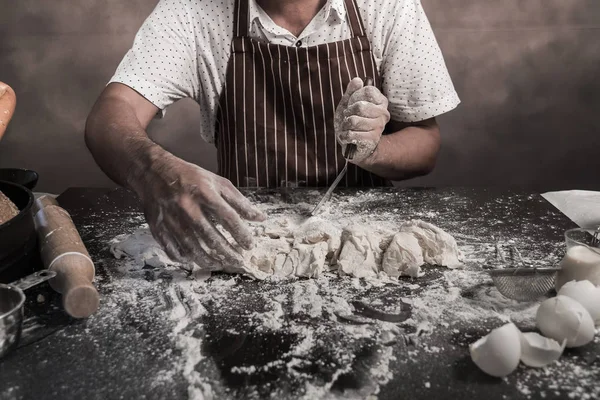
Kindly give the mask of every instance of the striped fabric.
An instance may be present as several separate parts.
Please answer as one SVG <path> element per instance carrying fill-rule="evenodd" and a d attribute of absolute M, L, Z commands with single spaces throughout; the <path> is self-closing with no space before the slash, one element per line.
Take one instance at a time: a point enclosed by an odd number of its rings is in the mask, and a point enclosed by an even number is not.
<path fill-rule="evenodd" d="M 354 77 L 373 77 L 375 86 L 380 87 L 381 82 L 364 28 L 354 0 L 345 1 L 352 33 L 351 39 L 309 47 L 292 47 L 260 42 L 248 36 L 248 1 L 237 0 L 235 8 L 235 34 L 231 48 L 232 53 L 227 69 L 225 86 L 222 92 L 217 113 L 216 134 L 219 173 L 238 187 L 306 186 L 311 187 L 329 186 L 343 167 L 345 162 L 334 132 L 334 113 L 348 83 Z M 389 186 L 389 182 L 352 164 L 339 186 Z"/>

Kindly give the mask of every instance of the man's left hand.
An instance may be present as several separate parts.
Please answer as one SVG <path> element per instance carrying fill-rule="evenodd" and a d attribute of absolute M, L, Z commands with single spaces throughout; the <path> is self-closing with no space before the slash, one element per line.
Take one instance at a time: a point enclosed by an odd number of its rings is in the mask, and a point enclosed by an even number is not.
<path fill-rule="evenodd" d="M 359 78 L 354 78 L 349 83 L 346 90 L 336 110 L 334 123 L 336 138 L 341 145 L 344 153 L 347 145 L 351 143 L 356 144 L 357 148 L 355 155 L 351 161 L 356 164 L 360 164 L 374 153 L 386 125 L 390 119 L 390 115 L 387 109 L 389 100 L 374 86 L 363 86 L 363 81 Z"/>

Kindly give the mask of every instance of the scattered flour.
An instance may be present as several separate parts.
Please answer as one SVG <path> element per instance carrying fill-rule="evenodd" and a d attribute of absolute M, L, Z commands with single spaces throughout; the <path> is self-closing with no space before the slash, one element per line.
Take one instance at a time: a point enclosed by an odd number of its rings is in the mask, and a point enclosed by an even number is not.
<path fill-rule="evenodd" d="M 577 356 L 567 359 L 564 358 L 544 368 L 521 368 L 521 372 L 516 380 L 515 384 L 518 390 L 527 398 L 551 397 L 552 398 L 564 398 L 582 400 L 591 400 L 600 398 L 600 387 L 597 383 L 600 376 L 600 367 L 589 362 L 585 367 L 581 367 L 582 360 Z M 596 359 L 596 355 L 592 355 L 592 359 Z"/>
<path fill-rule="evenodd" d="M 111 283 L 116 302 L 134 304 L 140 300 L 136 293 L 157 284 L 143 280 L 144 269 L 150 269 L 154 275 L 172 276 L 164 282 L 170 306 L 159 312 L 173 325 L 171 335 L 181 354 L 175 357 L 173 370 L 187 381 L 190 399 L 220 399 L 227 391 L 213 371 L 236 376 L 241 383 L 261 374 L 278 375 L 278 381 L 257 387 L 249 385 L 236 394 L 239 398 L 262 398 L 266 392 L 272 397 L 288 398 L 291 390 L 294 398 L 310 399 L 365 398 L 378 395 L 381 386 L 393 378 L 392 364 L 425 352 L 435 356 L 445 349 L 429 338 L 440 332 L 460 336 L 464 348 L 478 337 L 471 329 L 489 329 L 490 323 L 499 325 L 506 321 L 514 321 L 522 330 L 533 327 L 537 303 L 519 303 L 500 296 L 481 266 L 490 264 L 491 255 L 498 251 L 498 245 L 474 232 L 453 234 L 459 243 L 445 236 L 445 232 L 423 221 L 411 220 L 403 223 L 393 219 L 393 215 L 362 215 L 344 207 L 326 209 L 320 217 L 308 219 L 273 212 L 269 223 L 252 225 L 258 246 L 245 254 L 246 266 L 262 273 L 263 281 L 250 281 L 242 277 L 214 274 L 210 279 L 195 266 L 180 265 L 171 261 L 151 237 L 145 224 L 132 234 L 117 237 L 110 243 L 120 277 Z M 249 335 L 287 337 L 294 338 L 284 352 L 269 360 L 250 356 L 234 366 L 216 365 L 205 349 L 212 339 L 225 333 L 230 336 Z M 355 393 L 348 391 L 338 396 L 331 390 L 340 378 L 351 371 L 356 352 L 366 343 L 374 344 L 376 356 L 369 362 L 370 383 Z M 410 305 L 410 318 L 398 324 L 370 318 L 349 322 L 340 317 L 356 315 L 355 300 L 360 300 L 383 312 L 397 315 L 403 311 L 402 303 Z M 527 369 L 516 376 L 517 387 L 525 394 L 552 390 L 544 370 Z M 590 388 L 593 374 L 576 368 L 575 362 L 563 357 L 560 362 L 570 367 L 573 376 L 582 375 L 581 387 Z M 523 255 L 541 264 L 546 256 L 536 247 Z M 404 354 L 394 354 L 394 347 L 385 344 L 401 341 L 411 344 Z M 464 268 L 421 268 L 424 263 Z M 439 212 L 424 212 L 413 216 L 438 218 Z M 577 384 L 573 383 L 566 388 L 574 395 L 580 393 Z M 262 208 L 277 211 L 280 204 L 270 203 Z M 371 199 L 367 193 L 356 198 L 357 203 Z M 323 368 L 322 375 L 305 372 Z M 352 260 L 359 260 L 364 268 L 357 268 Z M 432 385 L 426 380 L 423 385 L 429 389 Z M 305 276 L 313 279 L 299 279 L 295 276 Z M 559 374 L 552 365 L 552 375 Z M 223 327 L 215 333 L 215 325 Z M 556 392 L 566 393 L 560 386 Z"/>

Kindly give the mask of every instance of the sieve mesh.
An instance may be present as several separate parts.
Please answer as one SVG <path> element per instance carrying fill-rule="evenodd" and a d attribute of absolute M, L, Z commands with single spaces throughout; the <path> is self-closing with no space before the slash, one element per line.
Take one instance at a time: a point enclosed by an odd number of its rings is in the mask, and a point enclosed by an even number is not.
<path fill-rule="evenodd" d="M 490 271 L 493 282 L 501 294 L 509 298 L 520 301 L 532 301 L 549 294 L 554 289 L 556 273 L 559 270 L 555 268 L 546 268 L 542 269 L 534 268 L 510 268 L 508 269 Z"/>

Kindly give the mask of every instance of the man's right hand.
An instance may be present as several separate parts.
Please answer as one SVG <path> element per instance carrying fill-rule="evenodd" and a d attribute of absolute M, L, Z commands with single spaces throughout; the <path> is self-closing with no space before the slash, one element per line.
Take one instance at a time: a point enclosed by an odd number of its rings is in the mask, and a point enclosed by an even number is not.
<path fill-rule="evenodd" d="M 254 221 L 262 221 L 267 217 L 238 191 L 230 181 L 211 172 L 180 159 L 165 151 L 158 161 L 153 162 L 150 170 L 130 183 L 142 201 L 147 222 L 155 239 L 160 243 L 171 258 L 179 262 L 193 261 L 206 268 L 224 264 L 236 267 L 243 263 L 239 248 L 250 249 L 253 244 L 252 234 L 243 219 Z M 216 227 L 217 222 L 232 235 L 234 243 L 230 242 Z"/>

